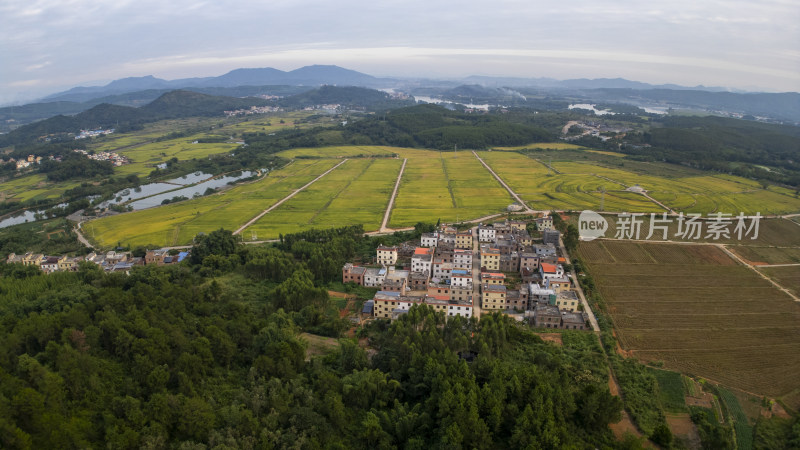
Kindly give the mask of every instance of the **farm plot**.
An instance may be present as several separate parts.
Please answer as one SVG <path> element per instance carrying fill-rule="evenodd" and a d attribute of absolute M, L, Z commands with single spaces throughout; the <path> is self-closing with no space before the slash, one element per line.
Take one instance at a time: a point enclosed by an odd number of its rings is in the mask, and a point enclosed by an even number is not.
<path fill-rule="evenodd" d="M 284 168 L 272 172 L 264 179 L 251 183 L 244 184 L 218 194 L 149 209 L 97 219 L 84 225 L 84 233 L 91 239 L 103 246 L 112 246 L 119 242 L 132 245 L 174 245 L 190 243 L 192 238 L 199 232 L 209 232 L 222 227 L 233 231 L 265 209 L 335 165 L 336 160 L 307 160 L 293 162 Z"/>
<path fill-rule="evenodd" d="M 759 270 L 782 286 L 792 291 L 795 295 L 800 296 L 800 266 L 788 266 L 786 267 L 768 267 L 760 268 Z"/>
<path fill-rule="evenodd" d="M 79 186 L 82 181 L 72 180 L 55 183 L 47 181 L 45 174 L 33 174 L 12 179 L 6 182 L 0 183 L 0 201 L 14 200 L 18 201 L 39 200 L 59 198 L 64 191 Z"/>
<path fill-rule="evenodd" d="M 386 174 L 386 179 L 376 191 L 360 191 L 385 170 L 382 166 L 373 167 L 375 160 L 367 159 L 351 159 L 273 211 L 263 217 L 243 232 L 245 236 L 255 232 L 259 239 L 275 238 L 282 234 L 300 231 L 314 227 L 319 228 L 328 228 L 339 225 L 361 223 L 371 225 L 373 229 L 378 227 L 384 211 L 395 180 L 390 174 Z M 360 210 L 348 201 L 359 197 L 364 209 Z M 399 163 L 394 173 L 395 177 L 399 168 Z"/>
<path fill-rule="evenodd" d="M 472 154 L 466 152 L 461 154 L 441 153 L 449 184 L 450 189 L 455 199 L 460 213 L 464 218 L 477 217 L 496 212 L 500 212 L 515 201 L 510 195 Z"/>
<path fill-rule="evenodd" d="M 800 264 L 800 247 L 770 247 L 743 246 L 735 245 L 728 248 L 744 260 L 753 265 L 782 264 Z"/>
<path fill-rule="evenodd" d="M 308 148 L 301 148 L 284 151 L 278 155 L 287 158 L 340 158 L 364 156 L 362 157 L 375 156 L 385 157 L 397 154 L 398 148 L 382 146 L 330 146 L 332 147 Z"/>
<path fill-rule="evenodd" d="M 390 227 L 404 227 L 411 226 L 421 221 L 429 222 L 438 219 L 445 221 L 453 221 L 470 218 L 465 210 L 463 218 L 459 213 L 455 197 L 449 188 L 449 181 L 445 172 L 444 160 L 440 158 L 438 153 L 434 153 L 431 157 L 425 158 L 413 157 L 408 159 L 390 218 Z"/>
<path fill-rule="evenodd" d="M 762 218 L 759 222 L 756 239 L 752 239 L 755 235 L 755 229 L 748 233 L 744 229 L 740 240 L 735 228 L 738 221 L 734 218 L 726 228 L 728 232 L 727 236 L 723 234 L 718 236 L 709 233 L 708 221 L 703 219 L 697 239 L 694 232 L 690 233 L 685 236 L 679 235 L 679 221 L 677 217 L 667 217 L 669 223 L 652 222 L 654 234 L 650 235 L 651 225 L 651 214 L 636 216 L 636 222 L 640 221 L 638 237 L 635 232 L 631 235 L 626 232 L 625 238 L 640 240 L 647 240 L 649 235 L 651 240 L 662 240 L 664 236 L 663 230 L 657 227 L 667 225 L 666 240 L 685 242 L 702 242 L 731 245 L 764 247 L 768 246 L 787 247 L 800 247 L 800 233 L 796 224 L 789 220 L 781 218 Z M 608 228 L 604 236 L 609 239 L 620 238 L 622 220 L 632 220 L 618 214 L 608 214 L 604 216 L 608 224 Z M 577 224 L 577 214 L 570 215 L 570 222 Z M 744 221 L 745 226 L 750 228 L 752 221 L 747 217 Z M 662 213 L 655 213 L 656 220 L 663 220 Z M 626 230 L 631 230 L 626 224 Z M 684 224 L 683 232 L 687 230 Z M 709 216 L 701 216 L 707 219 Z"/>
<path fill-rule="evenodd" d="M 115 168 L 116 173 L 124 175 L 132 174 L 143 175 L 149 174 L 157 164 L 162 163 L 174 157 L 180 160 L 188 160 L 194 158 L 202 158 L 214 154 L 225 153 L 237 148 L 239 144 L 229 143 L 193 143 L 204 135 L 195 136 L 149 143 L 127 149 L 121 149 L 117 152 L 129 158 L 132 163 Z"/>
<path fill-rule="evenodd" d="M 737 263 L 716 246 L 605 241 L 581 242 L 579 250 L 612 317 L 621 346 L 639 358 L 648 361 L 662 361 L 665 368 L 702 377 L 761 395 L 780 397 L 800 388 L 800 380 L 795 375 L 800 367 L 800 305 L 751 270 Z"/>

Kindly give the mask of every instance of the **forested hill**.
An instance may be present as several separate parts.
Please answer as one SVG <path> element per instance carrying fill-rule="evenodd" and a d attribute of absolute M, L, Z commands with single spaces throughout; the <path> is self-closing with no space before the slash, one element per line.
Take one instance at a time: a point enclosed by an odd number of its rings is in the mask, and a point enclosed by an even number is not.
<path fill-rule="evenodd" d="M 308 147 L 332 145 L 387 145 L 403 147 L 451 150 L 455 147 L 462 149 L 481 149 L 493 146 L 514 145 L 551 141 L 556 138 L 545 129 L 523 123 L 516 123 L 500 113 L 484 114 L 472 114 L 447 109 L 438 105 L 423 104 L 393 110 L 349 122 L 344 127 L 337 129 L 317 129 L 298 131 L 291 130 L 273 135 L 266 133 L 255 133 L 246 135 L 247 143 L 265 151 L 273 152 L 296 147 Z"/>
<path fill-rule="evenodd" d="M 484 315 L 480 322 L 454 317 L 447 321 L 428 307 L 416 308 L 396 323 L 379 322 L 365 330 L 373 357 L 354 340 L 344 339 L 332 353 L 307 359 L 307 343 L 298 334 L 301 330 L 339 334 L 342 328 L 322 326 L 339 320 L 335 307 L 331 315 L 326 290 L 320 287 L 313 255 L 329 253 L 339 256 L 355 245 L 345 229 L 342 233 L 307 234 L 273 248 L 240 246 L 228 232 L 215 232 L 197 242 L 192 259 L 174 267 L 136 267 L 130 275 L 108 274 L 88 263 L 77 272 L 45 275 L 35 268 L 13 265 L 0 267 L 0 448 L 29 448 L 315 448 L 607 448 L 616 446 L 607 424 L 618 419 L 622 402 L 607 391 L 608 368 L 593 334 L 565 332 L 563 348 L 545 342 L 502 315 Z M 458 356 L 465 351 L 478 352 L 472 363 Z"/>
<path fill-rule="evenodd" d="M 642 133 L 629 133 L 624 139 L 621 151 L 646 158 L 696 166 L 700 168 L 732 173 L 750 178 L 763 179 L 800 187 L 800 127 L 765 123 L 713 116 L 702 117 L 684 116 L 655 119 L 649 131 Z M 617 144 L 613 139 L 609 148 L 616 148 Z"/>
<path fill-rule="evenodd" d="M 171 118 L 222 115 L 225 110 L 239 109 L 267 105 L 268 101 L 257 98 L 238 98 L 215 96 L 189 91 L 172 91 L 164 94 L 148 104 L 140 108 L 108 104 L 104 103 L 93 107 L 74 116 L 65 116 L 61 115 L 20 127 L 5 135 L 0 136 L 0 146 L 34 142 L 44 136 L 55 135 L 62 133 L 75 133 L 82 129 L 125 127 Z"/>

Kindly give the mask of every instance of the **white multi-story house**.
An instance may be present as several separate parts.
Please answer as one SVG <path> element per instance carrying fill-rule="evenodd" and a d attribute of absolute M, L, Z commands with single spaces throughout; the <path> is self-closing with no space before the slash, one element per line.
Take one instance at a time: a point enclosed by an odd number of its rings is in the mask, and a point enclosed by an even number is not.
<path fill-rule="evenodd" d="M 454 269 L 451 274 L 451 286 L 458 287 L 468 288 L 472 288 L 473 282 L 473 277 L 470 271 L 458 269 Z"/>
<path fill-rule="evenodd" d="M 494 242 L 496 235 L 496 230 L 492 227 L 487 227 L 482 226 L 478 228 L 479 242 Z"/>
<path fill-rule="evenodd" d="M 425 248 L 417 248 L 411 260 L 411 272 L 423 272 L 427 271 L 430 273 L 432 270 L 432 265 L 433 253 L 431 249 Z"/>
<path fill-rule="evenodd" d="M 384 268 L 367 268 L 363 275 L 363 285 L 367 287 L 380 287 L 383 283 L 388 269 Z"/>
<path fill-rule="evenodd" d="M 473 266 L 473 254 L 472 250 L 458 249 L 453 250 L 453 264 L 454 268 L 457 268 L 471 270 Z"/>
<path fill-rule="evenodd" d="M 432 233 L 423 233 L 421 237 L 421 246 L 430 248 L 436 246 L 438 241 L 438 235 L 437 231 Z"/>

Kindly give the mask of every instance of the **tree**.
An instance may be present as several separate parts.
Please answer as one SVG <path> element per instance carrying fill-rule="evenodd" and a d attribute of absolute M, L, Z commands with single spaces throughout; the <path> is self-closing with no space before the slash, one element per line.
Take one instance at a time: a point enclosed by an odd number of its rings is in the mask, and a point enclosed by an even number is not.
<path fill-rule="evenodd" d="M 231 231 L 220 228 L 219 230 L 213 231 L 208 234 L 199 234 L 195 237 L 193 246 L 191 252 L 191 261 L 195 264 L 201 264 L 205 258 L 210 255 L 227 256 L 234 254 L 240 245 L 241 241 L 241 236 L 234 236 Z"/>

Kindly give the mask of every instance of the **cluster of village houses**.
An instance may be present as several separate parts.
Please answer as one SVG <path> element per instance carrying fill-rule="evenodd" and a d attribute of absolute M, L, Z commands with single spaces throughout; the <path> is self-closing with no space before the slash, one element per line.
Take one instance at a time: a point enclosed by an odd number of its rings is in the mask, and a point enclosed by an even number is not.
<path fill-rule="evenodd" d="M 29 167 L 34 164 L 40 164 L 44 157 L 33 155 L 28 155 L 27 158 L 22 158 L 18 159 L 10 158 L 7 160 L 0 159 L 3 164 L 8 163 L 13 163 L 16 165 L 16 169 L 19 170 Z M 60 161 L 61 159 L 60 157 L 56 157 L 50 156 L 50 159 L 56 159 Z"/>
<path fill-rule="evenodd" d="M 85 256 L 72 257 L 66 256 L 49 256 L 30 252 L 23 255 L 9 254 L 7 258 L 7 263 L 20 263 L 27 266 L 36 266 L 46 273 L 51 273 L 61 271 L 78 271 L 79 263 L 83 261 L 94 263 L 107 272 L 122 272 L 128 274 L 134 266 L 148 264 L 165 265 L 177 263 L 182 261 L 190 254 L 186 252 L 180 252 L 176 255 L 171 255 L 168 249 L 148 250 L 144 257 L 133 257 L 130 252 L 120 252 L 110 251 L 106 253 L 97 253 L 93 252 Z"/>
<path fill-rule="evenodd" d="M 114 133 L 115 129 L 97 129 L 93 130 L 81 130 L 75 137 L 76 140 L 99 136 L 106 135 Z"/>
<path fill-rule="evenodd" d="M 521 320 L 529 319 L 536 327 L 581 330 L 586 328 L 586 320 L 578 294 L 563 267 L 564 257 L 558 255 L 560 233 L 553 229 L 552 219 L 548 217 L 536 218 L 537 228 L 543 236 L 535 242 L 526 229 L 527 222 L 507 220 L 472 230 L 458 230 L 449 226 L 442 226 L 436 232 L 421 235 L 420 246 L 413 248 L 381 246 L 377 248 L 374 267 L 361 266 L 348 263 L 343 266 L 343 283 L 352 282 L 363 286 L 380 288 L 373 299 L 365 303 L 363 312 L 375 318 L 394 320 L 406 313 L 412 305 L 425 304 L 448 316 L 472 317 L 477 306 L 483 312 L 503 312 Z"/>
<path fill-rule="evenodd" d="M 112 162 L 114 166 L 121 166 L 129 163 L 130 162 L 128 158 L 115 152 L 110 152 L 102 151 L 90 154 L 85 150 L 79 149 L 75 149 L 74 152 L 79 153 L 85 156 L 90 159 L 100 161 L 108 161 Z"/>

